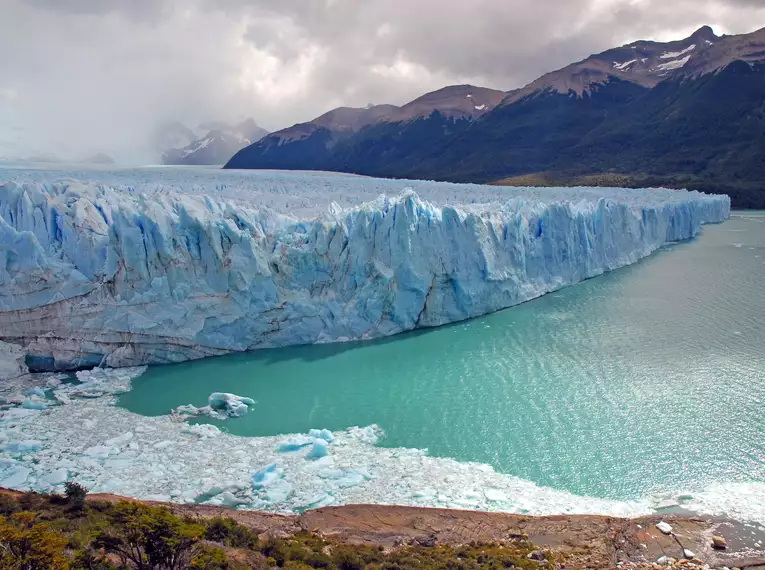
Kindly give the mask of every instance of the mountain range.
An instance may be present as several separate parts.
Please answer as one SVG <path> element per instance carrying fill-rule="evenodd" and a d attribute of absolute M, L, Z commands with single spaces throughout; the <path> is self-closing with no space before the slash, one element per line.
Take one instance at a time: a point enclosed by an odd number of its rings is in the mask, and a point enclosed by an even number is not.
<path fill-rule="evenodd" d="M 170 149 L 166 147 L 162 155 L 162 162 L 167 165 L 215 165 L 224 164 L 234 153 L 247 146 L 258 141 L 269 132 L 259 126 L 251 117 L 240 123 L 232 125 L 222 122 L 212 122 L 200 124 L 200 129 L 208 132 L 199 139 L 191 130 L 180 124 L 173 124 L 174 128 L 166 130 L 168 134 L 174 137 L 178 144 Z"/>
<path fill-rule="evenodd" d="M 706 25 L 685 39 L 671 42 L 639 41 L 600 53 L 543 76 L 523 88 L 507 92 L 465 85 L 446 87 L 399 107 L 391 105 L 336 109 L 310 121 L 271 134 L 237 152 L 225 167 L 329 170 L 378 176 L 521 185 L 583 185 L 684 187 L 729 194 L 735 206 L 765 208 L 765 29 L 743 35 L 718 36 Z"/>

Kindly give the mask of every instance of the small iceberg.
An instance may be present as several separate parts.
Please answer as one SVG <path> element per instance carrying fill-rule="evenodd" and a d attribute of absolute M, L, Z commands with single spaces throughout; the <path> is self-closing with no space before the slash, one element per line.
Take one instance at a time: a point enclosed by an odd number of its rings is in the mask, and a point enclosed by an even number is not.
<path fill-rule="evenodd" d="M 306 456 L 306 459 L 319 459 L 328 456 L 328 442 L 322 439 L 316 439 L 313 444 L 312 448 Z"/>
<path fill-rule="evenodd" d="M 223 420 L 244 416 L 248 412 L 250 407 L 255 405 L 255 400 L 229 393 L 220 393 L 216 392 L 211 394 L 208 398 L 208 405 L 203 407 L 198 408 L 192 405 L 183 405 L 176 408 L 174 412 L 181 415 L 190 416 L 207 416 L 214 419 Z"/>
<path fill-rule="evenodd" d="M 310 429 L 308 435 L 309 439 L 310 438 L 323 440 L 328 443 L 333 443 L 334 438 L 330 430 L 326 429 Z"/>
<path fill-rule="evenodd" d="M 274 463 L 267 465 L 264 469 L 252 473 L 251 484 L 254 489 L 259 489 L 267 487 L 272 484 L 281 479 L 284 473 L 284 470 L 280 468 Z"/>
<path fill-rule="evenodd" d="M 297 435 L 286 440 L 280 443 L 277 448 L 277 451 L 281 453 L 288 453 L 300 451 L 300 450 L 313 444 L 314 440 L 312 437 L 303 435 Z"/>

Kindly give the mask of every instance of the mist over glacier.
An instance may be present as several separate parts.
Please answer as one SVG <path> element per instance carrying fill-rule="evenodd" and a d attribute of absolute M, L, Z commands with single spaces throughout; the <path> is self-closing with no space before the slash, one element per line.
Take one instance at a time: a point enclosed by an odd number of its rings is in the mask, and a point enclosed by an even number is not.
<path fill-rule="evenodd" d="M 173 362 L 260 348 L 372 338 L 463 320 L 506 308 L 641 259 L 667 243 L 692 238 L 704 224 L 726 220 L 731 206 L 728 197 L 661 189 L 516 189 L 300 173 L 222 174 L 211 172 L 184 179 L 158 170 L 90 173 L 55 182 L 56 174 L 27 172 L 0 186 L 0 339 L 24 346 L 33 370 L 60 370 L 94 366 L 129 366 Z"/>

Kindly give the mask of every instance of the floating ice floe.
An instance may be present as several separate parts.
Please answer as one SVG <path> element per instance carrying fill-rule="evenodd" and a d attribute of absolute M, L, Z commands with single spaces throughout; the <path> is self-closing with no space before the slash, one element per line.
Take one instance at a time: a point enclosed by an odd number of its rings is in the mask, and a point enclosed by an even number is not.
<path fill-rule="evenodd" d="M 200 408 L 190 405 L 184 405 L 177 407 L 174 411 L 179 414 L 187 416 L 207 416 L 214 419 L 223 420 L 230 418 L 240 417 L 246 414 L 255 403 L 253 399 L 239 396 L 234 394 L 217 392 L 212 394 L 208 397 L 208 405 Z"/>

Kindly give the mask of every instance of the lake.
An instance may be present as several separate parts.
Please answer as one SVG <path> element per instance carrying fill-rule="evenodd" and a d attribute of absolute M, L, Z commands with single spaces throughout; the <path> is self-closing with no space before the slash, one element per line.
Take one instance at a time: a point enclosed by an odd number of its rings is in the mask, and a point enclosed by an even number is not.
<path fill-rule="evenodd" d="M 254 398 L 258 403 L 248 415 L 224 423 L 231 434 L 258 437 L 305 432 L 311 428 L 340 429 L 377 424 L 386 432 L 378 446 L 427 449 L 432 456 L 489 464 L 499 472 L 578 495 L 625 501 L 665 492 L 697 492 L 719 484 L 765 482 L 765 318 L 765 212 L 735 212 L 726 224 L 705 226 L 701 235 L 690 242 L 669 246 L 641 262 L 507 310 L 475 320 L 375 341 L 269 350 L 153 368 L 133 382 L 133 390 L 119 398 L 119 405 L 138 414 L 157 417 L 182 404 L 204 405 L 210 392 L 224 391 Z"/>

